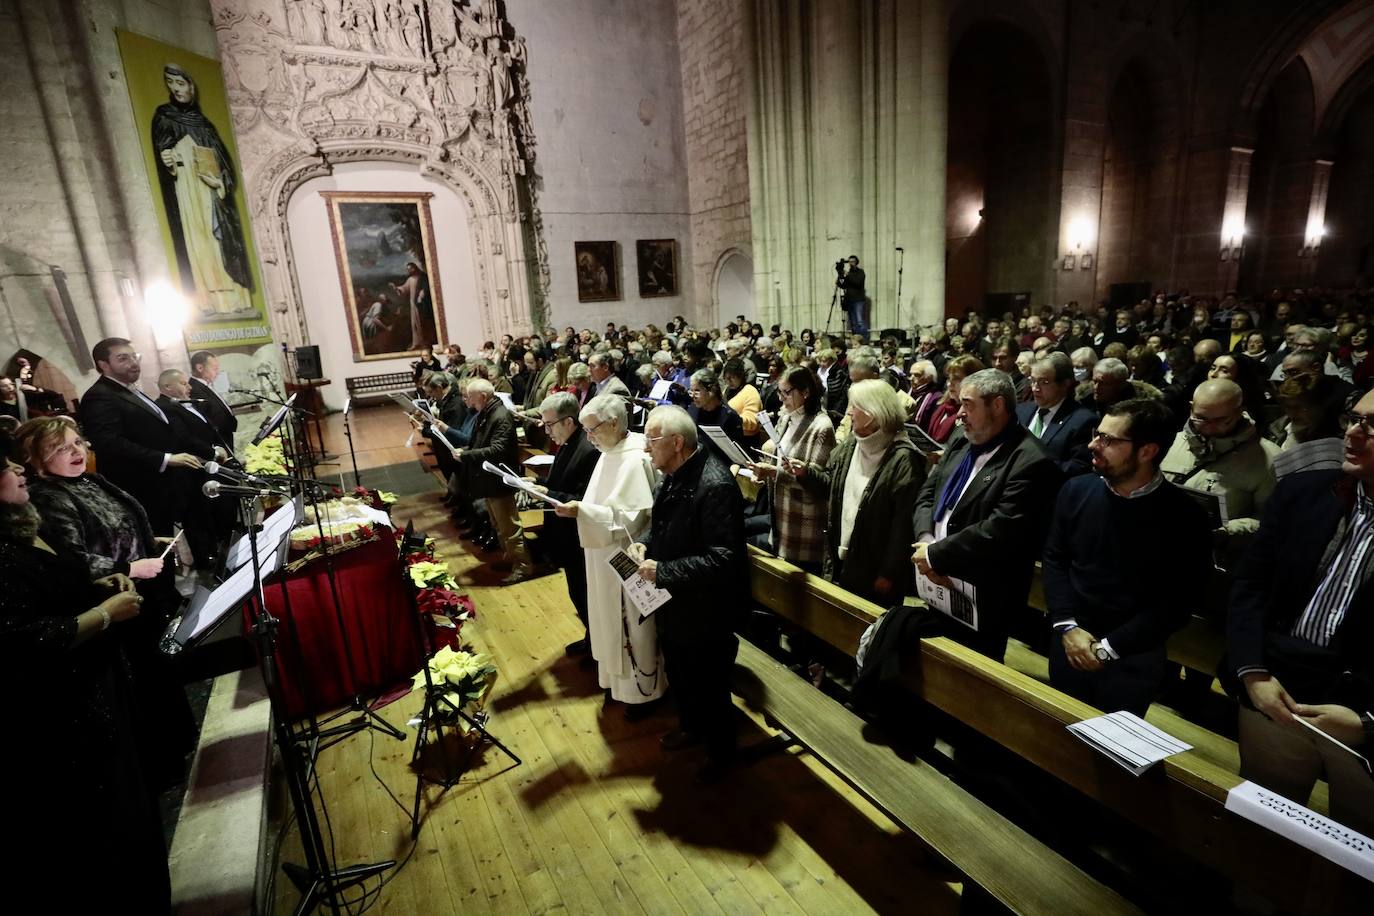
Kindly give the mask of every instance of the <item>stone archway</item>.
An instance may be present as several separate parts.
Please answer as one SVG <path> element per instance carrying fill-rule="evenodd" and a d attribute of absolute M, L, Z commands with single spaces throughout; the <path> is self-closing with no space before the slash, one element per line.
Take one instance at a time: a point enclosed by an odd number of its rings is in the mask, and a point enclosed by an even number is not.
<path fill-rule="evenodd" d="M 754 291 L 754 263 L 749 254 L 739 248 L 731 248 L 721 254 L 716 263 L 712 281 L 712 297 L 717 323 L 721 326 L 743 313 L 751 322 L 757 315 Z"/>

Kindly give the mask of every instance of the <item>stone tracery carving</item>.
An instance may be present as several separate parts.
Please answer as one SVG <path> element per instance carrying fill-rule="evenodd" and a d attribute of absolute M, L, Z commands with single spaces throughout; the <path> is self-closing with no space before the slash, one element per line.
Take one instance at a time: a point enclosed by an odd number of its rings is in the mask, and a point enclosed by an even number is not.
<path fill-rule="evenodd" d="M 289 194 L 309 179 L 329 174 L 335 162 L 380 160 L 406 161 L 455 190 L 467 204 L 474 242 L 485 335 L 542 324 L 549 280 L 547 256 L 530 168 L 535 150 L 528 109 L 527 49 L 505 18 L 497 0 L 211 0 L 249 201 L 258 234 L 276 331 L 285 341 L 300 341 L 305 330 L 285 221 Z M 533 267 L 527 277 L 520 266 L 527 261 Z"/>

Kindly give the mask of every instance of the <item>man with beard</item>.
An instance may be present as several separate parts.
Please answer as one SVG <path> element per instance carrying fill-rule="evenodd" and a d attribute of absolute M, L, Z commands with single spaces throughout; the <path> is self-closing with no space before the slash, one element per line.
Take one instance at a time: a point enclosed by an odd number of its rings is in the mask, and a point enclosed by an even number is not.
<path fill-rule="evenodd" d="M 1190 497 L 1165 480 L 1159 465 L 1173 437 L 1173 417 L 1157 399 L 1137 398 L 1111 405 L 1100 421 L 1089 447 L 1094 474 L 1072 478 L 1061 488 L 1043 559 L 1043 586 L 1055 637 L 1050 641 L 1049 664 L 1051 685 L 1106 712 L 1126 710 L 1143 717 L 1159 688 L 1167 666 L 1167 640 L 1204 600 L 1211 567 L 1210 531 L 1206 512 Z M 1168 588 L 1159 588 L 1161 544 L 1169 544 Z"/>
<path fill-rule="evenodd" d="M 200 111 L 197 85 L 181 65 L 169 62 L 163 70 L 170 100 L 156 108 L 151 123 L 151 141 L 159 165 L 158 176 L 183 288 L 205 315 L 226 315 L 252 310 L 253 276 L 234 195 L 238 184 L 234 162 L 213 123 Z"/>

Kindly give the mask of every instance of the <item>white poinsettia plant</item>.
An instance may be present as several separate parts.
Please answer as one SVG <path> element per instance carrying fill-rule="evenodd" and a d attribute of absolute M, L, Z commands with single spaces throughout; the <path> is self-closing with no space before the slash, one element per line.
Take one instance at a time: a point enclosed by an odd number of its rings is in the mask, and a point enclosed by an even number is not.
<path fill-rule="evenodd" d="M 490 656 L 461 649 L 456 650 L 446 646 L 437 651 L 427 664 L 431 681 L 446 692 L 455 705 L 460 709 L 480 699 L 498 672 Z M 424 688 L 426 681 L 423 669 L 413 677 L 414 689 Z"/>

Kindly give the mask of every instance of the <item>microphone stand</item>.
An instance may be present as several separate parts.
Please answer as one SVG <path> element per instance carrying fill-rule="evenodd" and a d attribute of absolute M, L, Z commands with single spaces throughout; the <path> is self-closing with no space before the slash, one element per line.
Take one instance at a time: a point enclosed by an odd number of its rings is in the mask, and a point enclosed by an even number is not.
<path fill-rule="evenodd" d="M 313 801 L 310 774 L 301 758 L 296 735 L 290 727 L 278 677 L 276 654 L 278 619 L 272 615 L 266 604 L 256 535 L 262 526 L 253 522 L 249 527 L 254 602 L 261 612 L 255 616 L 252 629 L 259 653 L 261 671 L 272 711 L 273 731 L 286 775 L 290 797 L 297 816 L 306 864 L 283 863 L 282 870 L 303 895 L 294 912 L 307 915 L 323 902 L 336 915 L 347 905 L 342 892 L 394 866 L 395 860 L 336 869 L 330 860 Z M 245 518 L 253 518 L 253 510 L 244 505 Z"/>
<path fill-rule="evenodd" d="M 355 487 L 362 487 L 351 432 L 350 416 L 351 418 L 352 396 L 345 401 L 343 412 L 343 419 L 344 429 L 349 448 L 349 452 L 355 480 Z"/>
<path fill-rule="evenodd" d="M 899 255 L 899 265 L 897 271 L 896 303 L 897 319 L 896 326 L 905 330 L 902 320 L 902 309 L 903 305 L 901 297 L 902 278 L 904 263 L 904 248 L 898 246 L 896 249 Z"/>

